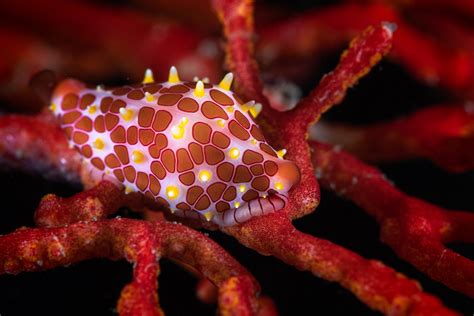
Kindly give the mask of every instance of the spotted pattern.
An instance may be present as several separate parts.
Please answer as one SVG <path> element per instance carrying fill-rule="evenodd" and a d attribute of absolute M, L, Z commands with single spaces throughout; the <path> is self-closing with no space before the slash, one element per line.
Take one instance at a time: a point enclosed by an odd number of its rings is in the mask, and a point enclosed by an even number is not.
<path fill-rule="evenodd" d="M 204 97 L 196 97 L 193 93 L 196 84 L 192 82 L 139 84 L 109 89 L 88 89 L 82 83 L 67 79 L 57 87 L 53 96 L 54 110 L 73 147 L 80 152 L 91 174 L 98 181 L 105 177 L 125 186 L 127 193 L 137 191 L 156 201 L 161 207 L 185 216 L 191 215 L 209 219 L 253 200 L 272 194 L 286 194 L 292 183 L 279 173 L 279 168 L 286 161 L 277 156 L 272 147 L 267 144 L 261 131 L 242 105 L 242 101 L 231 92 L 206 83 Z"/>

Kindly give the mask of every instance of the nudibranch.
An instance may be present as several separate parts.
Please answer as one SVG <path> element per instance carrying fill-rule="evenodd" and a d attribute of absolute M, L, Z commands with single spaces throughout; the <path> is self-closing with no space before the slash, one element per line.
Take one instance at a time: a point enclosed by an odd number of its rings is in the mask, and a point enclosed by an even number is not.
<path fill-rule="evenodd" d="M 299 170 L 293 162 L 283 159 L 284 150 L 276 151 L 267 143 L 260 129 L 253 120 L 261 109 L 261 105 L 252 101 L 244 104 L 230 89 L 233 77 L 231 73 L 227 74 L 217 86 L 197 80 L 191 82 L 181 81 L 176 70 L 172 66 L 167 83 L 154 83 L 152 71 L 147 70 L 142 83 L 108 89 L 101 86 L 91 88 L 76 80 L 67 79 L 59 83 L 53 93 L 50 109 L 58 117 L 61 126 L 67 135 L 71 146 L 75 147 L 83 157 L 85 167 L 96 181 L 107 179 L 124 188 L 126 193 L 139 192 L 152 199 L 161 207 L 170 211 L 176 215 L 210 221 L 221 226 L 234 225 L 245 221 L 252 217 L 280 210 L 286 205 L 288 192 L 299 180 Z"/>

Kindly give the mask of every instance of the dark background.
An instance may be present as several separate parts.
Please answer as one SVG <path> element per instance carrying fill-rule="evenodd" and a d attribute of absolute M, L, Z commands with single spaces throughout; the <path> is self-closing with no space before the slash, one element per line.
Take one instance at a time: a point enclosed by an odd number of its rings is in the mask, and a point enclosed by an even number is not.
<path fill-rule="evenodd" d="M 0 276 L 0 312 L 1 316 L 34 314 L 39 315 L 102 315 L 114 313 L 116 303 L 122 287 L 131 280 L 131 266 L 123 260 L 115 262 L 101 259 L 96 259 L 66 267 L 38 273 L 23 273 L 17 276 L 5 275 Z M 264 294 L 272 297 L 282 315 L 377 315 L 339 285 L 316 278 L 308 272 L 299 271 L 271 257 L 264 257 L 241 245 L 232 238 L 217 232 L 209 235 L 225 248 L 259 280 Z M 330 240 L 360 254 L 365 257 L 377 259 L 421 283 L 425 291 L 438 297 L 449 307 L 467 315 L 474 314 L 474 302 L 466 296 L 455 292 L 428 278 L 407 263 L 397 258 L 391 249 L 379 241 L 378 225 L 359 208 L 327 191 L 322 191 L 322 203 L 313 214 L 294 222 L 297 228 L 312 235 Z M 401 67 L 383 61 L 355 88 L 351 90 L 343 104 L 332 110 L 324 118 L 361 124 L 399 116 L 425 106 L 449 100 L 449 94 L 417 84 Z M 452 174 L 445 172 L 427 161 L 420 160 L 380 166 L 383 171 L 401 190 L 446 208 L 465 210 L 474 210 L 474 173 Z M 67 184 L 45 181 L 41 177 L 26 175 L 12 170 L 0 172 L 0 234 L 8 233 L 21 226 L 33 226 L 32 215 L 42 196 L 48 193 L 55 193 L 66 197 L 81 189 Z M 167 315 L 215 315 L 215 307 L 202 304 L 195 297 L 194 288 L 196 281 L 193 276 L 170 262 L 163 260 L 159 284 L 160 303 Z M 323 63 L 325 68 L 315 72 L 314 80 L 304 87 L 305 93 L 317 82 L 322 73 L 331 69 L 337 62 L 339 52 L 329 56 Z M 474 260 L 474 245 L 454 244 L 451 248 Z M 306 1 L 298 1 L 298 7 L 307 8 Z"/>

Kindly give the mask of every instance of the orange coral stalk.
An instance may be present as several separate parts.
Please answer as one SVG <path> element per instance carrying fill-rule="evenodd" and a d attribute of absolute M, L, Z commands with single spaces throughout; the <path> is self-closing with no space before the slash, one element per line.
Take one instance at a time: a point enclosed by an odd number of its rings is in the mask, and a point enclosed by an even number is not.
<path fill-rule="evenodd" d="M 449 211 L 405 194 L 396 189 L 378 170 L 365 164 L 346 153 L 324 144 L 312 142 L 313 152 L 313 159 L 320 182 L 324 187 L 334 191 L 351 200 L 377 219 L 381 227 L 381 239 L 393 248 L 400 257 L 406 260 L 431 277 L 458 291 L 474 298 L 474 261 L 468 259 L 445 247 L 447 243 L 457 241 L 473 241 L 474 215 L 467 213 Z"/>
<path fill-rule="evenodd" d="M 118 312 L 123 315 L 162 315 L 158 303 L 157 288 L 158 260 L 162 257 L 167 257 L 184 262 L 196 268 L 220 288 L 219 295 L 219 309 L 225 313 L 234 313 L 234 315 L 249 315 L 257 312 L 259 307 L 257 296 L 259 288 L 253 277 L 220 247 L 207 237 L 182 225 L 161 222 L 149 223 L 141 221 L 125 219 L 116 219 L 94 222 L 81 222 L 65 227 L 54 228 L 22 229 L 7 235 L 0 237 L 0 273 L 18 273 L 24 271 L 39 271 L 98 257 L 113 259 L 124 258 L 134 263 L 134 280 L 124 288 L 118 303 Z M 234 300 L 228 300 L 230 295 Z"/>
<path fill-rule="evenodd" d="M 290 120 L 294 126 L 295 129 L 297 124 L 306 132 L 309 125 L 319 120 L 321 115 L 333 106 L 341 102 L 345 95 L 346 91 L 357 83 L 359 79 L 368 73 L 372 67 L 376 65 L 384 55 L 388 53 L 391 47 L 392 36 L 397 26 L 389 23 L 383 23 L 379 26 L 375 27 L 369 27 L 360 35 L 353 40 L 350 45 L 348 50 L 343 53 L 340 61 L 335 70 L 324 76 L 316 88 L 305 98 L 298 103 L 295 109 L 289 113 Z"/>
<path fill-rule="evenodd" d="M 372 162 L 387 162 L 421 157 L 429 159 L 449 171 L 458 172 L 468 171 L 474 168 L 474 113 L 471 109 L 472 105 L 468 103 L 464 106 L 454 105 L 440 105 L 420 110 L 407 117 L 385 122 L 361 127 L 332 124 L 318 124 L 312 128 L 312 138 L 340 146 L 364 160 Z"/>
<path fill-rule="evenodd" d="M 116 213 L 119 208 L 127 205 L 138 211 L 142 208 L 143 201 L 139 195 L 125 195 L 123 191 L 114 184 L 107 181 L 103 181 L 89 190 L 77 194 L 69 198 L 62 198 L 53 194 L 49 194 L 43 197 L 40 204 L 35 213 L 35 222 L 38 227 L 56 227 L 70 224 L 81 221 L 95 221 L 106 218 L 110 215 Z"/>
<path fill-rule="evenodd" d="M 288 112 L 275 114 L 277 118 L 278 135 L 274 135 L 288 150 L 288 158 L 295 160 L 300 168 L 302 176 L 301 185 L 294 190 L 292 196 L 293 216 L 300 216 L 308 211 L 307 206 L 303 206 L 307 200 L 314 196 L 314 187 L 318 188 L 314 175 L 312 164 L 309 161 L 309 148 L 306 141 L 308 126 L 318 119 L 322 113 L 341 101 L 347 90 L 352 86 L 378 62 L 382 55 L 387 53 L 390 46 L 392 31 L 386 24 L 375 27 L 370 27 L 352 42 L 351 46 L 343 55 L 339 64 L 334 71 L 326 75 L 309 96 L 301 101 L 294 110 Z M 306 205 L 315 205 L 307 202 Z M 319 190 L 317 194 L 319 199 Z"/>
<path fill-rule="evenodd" d="M 436 315 L 456 315 L 444 307 L 436 298 L 422 292 L 418 284 L 377 261 L 365 259 L 354 253 L 329 241 L 317 238 L 300 232 L 293 227 L 289 219 L 283 213 L 274 213 L 267 216 L 254 218 L 250 221 L 237 227 L 226 228 L 226 232 L 237 238 L 241 243 L 263 254 L 272 255 L 302 270 L 307 270 L 324 279 L 337 282 L 350 291 L 371 308 L 387 314 Z"/>

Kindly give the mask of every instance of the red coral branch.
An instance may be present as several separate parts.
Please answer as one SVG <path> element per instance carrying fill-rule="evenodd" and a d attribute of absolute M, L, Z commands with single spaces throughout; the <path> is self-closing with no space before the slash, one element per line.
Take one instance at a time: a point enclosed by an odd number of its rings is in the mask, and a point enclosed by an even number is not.
<path fill-rule="evenodd" d="M 365 259 L 350 251 L 326 240 L 316 238 L 297 231 L 286 216 L 281 213 L 275 213 L 265 217 L 258 217 L 237 227 L 231 227 L 225 230 L 235 237 L 243 244 L 264 254 L 270 254 L 299 269 L 311 271 L 315 275 L 324 279 L 337 282 L 350 291 L 368 306 L 386 314 L 401 315 L 455 315 L 443 306 L 436 298 L 422 292 L 418 284 L 377 261 Z"/>
<path fill-rule="evenodd" d="M 61 38 L 74 44 L 83 50 L 89 47 L 100 49 L 117 68 L 134 75 L 137 79 L 141 77 L 145 68 L 151 68 L 161 74 L 166 74 L 171 65 L 175 65 L 180 69 L 183 78 L 191 78 L 196 75 L 209 77 L 216 81 L 219 70 L 216 56 L 206 56 L 200 53 L 198 48 L 203 40 L 202 36 L 189 29 L 165 20 L 156 21 L 129 10 L 97 5 L 78 1 L 70 1 L 50 0 L 46 1 L 30 0 L 25 0 L 21 7 L 7 2 L 0 3 L 0 15 L 6 20 L 23 26 L 27 25 L 44 34 L 55 39 Z"/>
<path fill-rule="evenodd" d="M 12 168 L 17 168 L 26 171 L 40 174 L 47 178 L 60 179 L 79 184 L 81 171 L 81 158 L 77 151 L 69 147 L 64 133 L 50 115 L 31 117 L 17 115 L 0 116 L 0 165 Z M 45 137 L 39 137 L 39 135 L 48 135 Z"/>
<path fill-rule="evenodd" d="M 306 132 L 310 124 L 314 123 L 319 120 L 321 115 L 333 106 L 341 102 L 345 95 L 346 91 L 357 83 L 359 79 L 368 73 L 372 67 L 378 63 L 384 55 L 388 53 L 391 47 L 392 36 L 396 26 L 388 23 L 384 23 L 376 27 L 370 27 L 352 41 L 347 51 L 343 53 L 340 61 L 335 70 L 324 76 L 316 88 L 305 98 L 298 103 L 295 109 L 289 112 L 289 119 L 295 130 L 298 126 Z"/>
<path fill-rule="evenodd" d="M 223 27 L 223 31 L 227 41 L 226 46 L 226 62 L 227 66 L 234 74 L 236 78 L 236 91 L 246 100 L 255 100 L 263 104 L 268 110 L 270 109 L 268 100 L 263 94 L 263 85 L 259 76 L 258 66 L 254 58 L 254 45 L 253 40 L 254 36 L 253 5 L 253 1 L 233 0 L 229 1 L 221 0 L 213 0 L 213 6 Z"/>
<path fill-rule="evenodd" d="M 0 53 L 0 97 L 13 111 L 31 112 L 38 113 L 43 105 L 28 86 L 29 81 L 33 75 L 45 69 L 52 70 L 64 74 L 94 80 L 114 75 L 116 69 L 111 64 L 106 62 L 104 56 L 96 51 L 88 50 L 79 52 L 63 47 L 53 46 L 36 36 L 8 27 L 0 26 L 0 45 L 2 49 Z"/>
<path fill-rule="evenodd" d="M 300 58 L 304 56 L 312 56 L 324 54 L 329 50 L 340 47 L 358 32 L 368 25 L 375 24 L 385 21 L 396 22 L 398 29 L 394 36 L 393 47 L 390 57 L 407 68 L 413 75 L 426 84 L 438 84 L 461 94 L 472 94 L 472 81 L 474 77 L 474 63 L 465 51 L 455 51 L 447 49 L 406 22 L 397 12 L 390 8 L 382 5 L 364 5 L 346 4 L 313 11 L 267 27 L 262 32 L 261 50 L 268 53 L 263 56 L 269 56 L 273 59 L 283 59 Z"/>
<path fill-rule="evenodd" d="M 473 106 L 468 103 L 464 106 L 454 105 L 440 105 L 420 110 L 406 117 L 387 122 L 378 123 L 361 127 L 333 124 L 319 124 L 313 127 L 312 138 L 340 146 L 364 160 L 372 162 L 387 162 L 420 157 L 430 159 L 440 166 L 452 172 L 462 172 L 474 169 L 474 115 Z"/>
<path fill-rule="evenodd" d="M 53 194 L 49 194 L 43 197 L 40 204 L 35 213 L 35 222 L 38 227 L 56 227 L 70 224 L 81 221 L 95 221 L 106 218 L 111 215 L 117 212 L 120 207 L 128 206 L 137 211 L 143 208 L 143 202 L 141 196 L 136 194 L 131 194 L 127 195 L 120 188 L 108 181 L 103 181 L 93 188 L 75 195 L 69 198 L 62 198 Z"/>
<path fill-rule="evenodd" d="M 326 75 L 309 96 L 301 101 L 294 110 L 283 113 L 278 113 L 274 115 L 277 119 L 274 128 L 275 135 L 272 136 L 279 140 L 289 152 L 287 158 L 295 161 L 299 166 L 301 173 L 301 185 L 292 191 L 289 211 L 292 217 L 298 217 L 311 212 L 319 197 L 318 185 L 314 177 L 313 167 L 310 161 L 308 145 L 306 141 L 309 125 L 318 119 L 322 113 L 341 101 L 347 90 L 351 87 L 381 59 L 382 55 L 387 53 L 390 47 L 392 31 L 386 24 L 375 27 L 370 27 L 352 42 L 349 48 L 343 55 L 339 64 L 334 71 Z"/>
<path fill-rule="evenodd" d="M 432 278 L 441 282 L 453 289 L 474 297 L 474 262 L 446 248 L 444 244 L 456 241 L 473 241 L 473 236 L 472 230 L 468 232 L 459 230 L 474 227 L 474 216 L 468 213 L 458 212 L 452 212 L 407 195 L 398 190 L 376 169 L 365 164 L 348 154 L 324 144 L 312 142 L 313 152 L 313 161 L 317 168 L 316 172 L 323 186 L 351 200 L 377 219 L 381 227 L 381 239 L 393 248 L 398 255 L 412 264 Z"/>
<path fill-rule="evenodd" d="M 22 229 L 10 234 L 0 237 L 0 273 L 15 273 L 48 269 L 98 257 L 113 259 L 124 258 L 134 263 L 134 280 L 124 288 L 118 303 L 119 313 L 123 315 L 160 315 L 157 292 L 158 259 L 162 256 L 184 262 L 197 269 L 219 287 L 219 308 L 225 314 L 248 315 L 258 311 L 259 306 L 257 298 L 259 287 L 255 280 L 231 257 L 221 248 L 207 237 L 182 225 L 160 222 L 152 223 L 126 219 L 116 219 L 93 222 L 81 222 L 65 227 L 54 228 Z"/>

